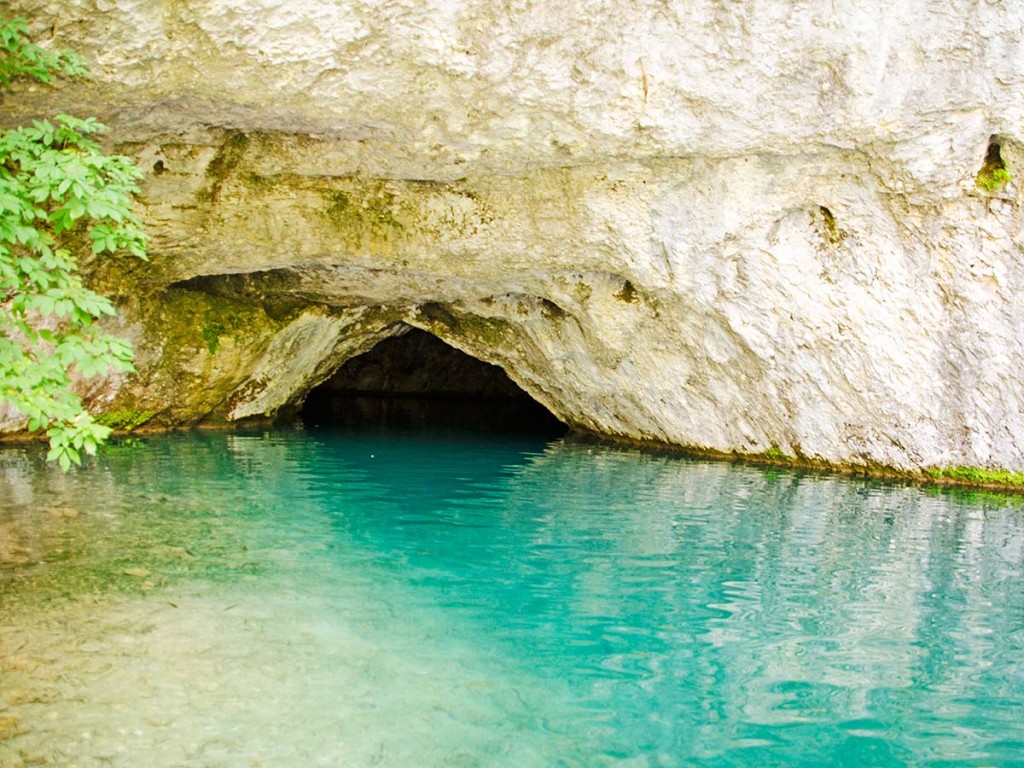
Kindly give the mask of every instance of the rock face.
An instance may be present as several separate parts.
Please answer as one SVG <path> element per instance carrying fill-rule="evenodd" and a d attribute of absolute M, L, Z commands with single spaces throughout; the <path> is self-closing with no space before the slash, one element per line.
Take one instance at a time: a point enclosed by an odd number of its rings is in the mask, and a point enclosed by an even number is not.
<path fill-rule="evenodd" d="M 1024 468 L 1024 279 L 1020 186 L 985 184 L 998 163 L 1016 179 L 1024 173 L 1024 5 L 1006 0 L 805 1 L 605 0 L 568 2 L 259 0 L 11 0 L 9 13 L 28 16 L 42 39 L 78 50 L 94 63 L 91 84 L 24 89 L 5 98 L 4 122 L 60 111 L 95 114 L 110 125 L 110 147 L 133 156 L 147 174 L 139 207 L 151 237 L 151 265 L 96 267 L 95 283 L 120 297 L 124 328 L 139 348 L 139 375 L 98 388 L 91 400 L 99 409 L 155 412 L 165 424 L 269 414 L 297 402 L 347 360 L 411 326 L 496 365 L 564 422 L 595 433 L 741 453 L 780 452 L 833 462 L 913 468 L 948 465 Z"/>

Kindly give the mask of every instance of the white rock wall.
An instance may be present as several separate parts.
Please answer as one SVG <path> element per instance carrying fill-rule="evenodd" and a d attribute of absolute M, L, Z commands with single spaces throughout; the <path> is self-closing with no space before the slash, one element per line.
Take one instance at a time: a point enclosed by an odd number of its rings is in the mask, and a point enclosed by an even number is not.
<path fill-rule="evenodd" d="M 347 332 L 349 319 L 370 307 L 432 331 L 480 358 L 501 364 L 532 394 L 568 422 L 600 432 L 727 451 L 760 452 L 772 448 L 830 461 L 916 467 L 955 464 L 1024 468 L 1021 194 L 1016 185 L 988 194 L 974 184 L 993 133 L 1014 178 L 1024 178 L 1024 4 L 928 0 L 495 2 L 280 0 L 12 0 L 10 10 L 30 17 L 39 34 L 91 58 L 96 78 L 90 85 L 24 90 L 5 99 L 3 121 L 58 110 L 95 112 L 112 126 L 111 139 L 149 172 L 142 197 L 158 285 L 205 275 L 272 272 L 266 289 L 311 302 L 310 310 L 282 332 L 309 340 L 302 353 L 288 353 L 293 336 L 267 340 L 224 410 L 235 417 L 272 410 L 301 394 L 352 351 L 388 332 L 386 323 Z M 445 326 L 423 314 L 424 304 L 441 304 L 462 320 Z M 475 318 L 501 323 L 502 333 L 481 332 Z"/>

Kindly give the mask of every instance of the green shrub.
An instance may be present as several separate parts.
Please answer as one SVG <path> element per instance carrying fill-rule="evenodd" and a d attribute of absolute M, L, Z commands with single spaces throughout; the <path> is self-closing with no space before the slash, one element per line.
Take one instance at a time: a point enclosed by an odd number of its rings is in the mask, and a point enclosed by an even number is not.
<path fill-rule="evenodd" d="M 0 131 L 0 393 L 0 397 L 27 417 L 29 431 L 45 430 L 50 442 L 49 458 L 65 469 L 81 462 L 82 452 L 91 454 L 111 431 L 88 414 L 72 386 L 73 379 L 99 377 L 113 370 L 132 371 L 130 343 L 100 330 L 98 319 L 116 314 L 110 300 L 84 287 L 74 248 L 84 231 L 94 256 L 122 252 L 145 259 L 145 240 L 138 218 L 131 212 L 131 198 L 141 174 L 127 157 L 104 155 L 90 136 L 105 130 L 96 120 L 60 115 L 52 120 L 35 121 L 30 125 Z M 0 25 L 0 87 L 24 77 L 48 83 L 53 76 L 80 76 L 85 70 L 80 58 L 68 52 L 53 53 L 33 44 L 27 37 L 27 23 L 19 19 Z"/>

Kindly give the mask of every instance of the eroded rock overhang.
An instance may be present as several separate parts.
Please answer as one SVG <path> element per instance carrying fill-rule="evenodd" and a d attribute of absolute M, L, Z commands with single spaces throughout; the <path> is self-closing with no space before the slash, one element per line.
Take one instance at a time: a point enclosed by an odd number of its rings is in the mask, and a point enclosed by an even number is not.
<path fill-rule="evenodd" d="M 25 2 L 11 4 L 97 63 L 93 84 L 11 96 L 21 113 L 94 112 L 111 125 L 110 144 L 134 157 L 146 174 L 140 208 L 152 240 L 150 266 L 101 266 L 93 279 L 122 302 L 125 329 L 139 349 L 139 375 L 90 393 L 98 407 L 157 413 L 167 424 L 268 414 L 295 402 L 339 365 L 405 325 L 421 328 L 476 357 L 501 366 L 523 389 L 571 426 L 609 435 L 744 453 L 773 451 L 835 462 L 914 468 L 939 464 L 1024 467 L 1024 415 L 1020 193 L 1016 184 L 985 191 L 976 182 L 996 143 L 1008 168 L 1024 168 L 1020 149 L 1022 48 L 1011 32 L 1024 10 L 996 5 L 892 4 L 797 14 L 784 2 L 749 13 L 691 3 L 603 4 L 600 15 L 573 13 L 570 25 L 558 7 L 459 2 L 413 8 L 314 1 L 200 4 Z"/>

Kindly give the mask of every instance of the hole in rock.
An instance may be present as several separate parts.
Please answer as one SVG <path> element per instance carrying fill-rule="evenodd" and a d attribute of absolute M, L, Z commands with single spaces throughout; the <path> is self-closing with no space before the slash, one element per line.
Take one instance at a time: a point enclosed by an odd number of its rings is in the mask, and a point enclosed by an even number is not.
<path fill-rule="evenodd" d="M 998 135 L 993 134 L 990 137 L 986 153 L 985 165 L 997 168 L 1004 168 L 1005 164 L 1001 156 L 1001 141 Z"/>
<path fill-rule="evenodd" d="M 306 424 L 395 429 L 436 429 L 481 432 L 545 434 L 553 437 L 566 433 L 566 426 L 515 384 L 500 367 L 483 362 L 448 345 L 433 335 L 418 329 L 411 329 L 406 332 L 383 340 L 370 350 L 347 361 L 329 378 L 309 393 L 301 409 L 301 417 Z"/>

